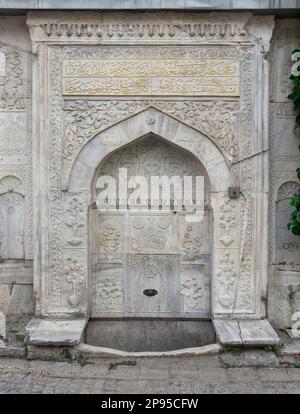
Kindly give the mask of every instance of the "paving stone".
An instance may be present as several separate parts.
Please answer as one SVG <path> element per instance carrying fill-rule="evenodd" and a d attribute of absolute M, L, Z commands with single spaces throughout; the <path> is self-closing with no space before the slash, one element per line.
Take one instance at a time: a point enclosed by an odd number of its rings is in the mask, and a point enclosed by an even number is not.
<path fill-rule="evenodd" d="M 290 343 L 286 344 L 282 350 L 282 355 L 300 355 L 300 341 L 298 340 L 294 340 Z"/>
<path fill-rule="evenodd" d="M 263 387 L 261 384 L 254 382 L 256 383 L 243 383 L 225 384 L 219 385 L 221 384 L 212 385 L 211 389 L 211 393 L 216 394 L 235 394 L 233 395 L 240 394 L 269 394 L 273 395 L 278 393 L 276 386 L 272 384 L 267 384 Z"/>
<path fill-rule="evenodd" d="M 290 382 L 291 380 L 290 375 L 289 375 L 287 370 L 283 368 L 279 369 L 275 368 L 264 368 L 257 370 L 258 377 L 260 382 L 271 382 L 275 383 Z"/>
<path fill-rule="evenodd" d="M 0 359 L 1 357 L 10 358 L 25 358 L 26 354 L 26 348 L 24 347 L 3 346 L 2 346 L 0 348 Z"/>
<path fill-rule="evenodd" d="M 157 367 L 156 369 L 155 365 L 152 369 L 152 367 L 140 367 L 139 378 L 142 379 L 157 379 L 161 380 L 168 379 L 170 374 L 169 372 L 169 368 L 161 368 Z"/>
<path fill-rule="evenodd" d="M 132 366 L 132 367 L 123 366 L 119 366 L 114 369 L 109 369 L 106 375 L 106 378 L 111 379 L 109 378 L 123 380 L 130 379 L 138 379 L 139 375 L 139 367 Z"/>
<path fill-rule="evenodd" d="M 278 383 L 273 385 L 276 390 L 278 394 L 296 394 L 296 395 L 300 394 L 300 383 L 293 383 L 289 382 L 291 383 Z M 264 389 L 264 387 L 261 388 Z"/>
<path fill-rule="evenodd" d="M 186 369 L 177 369 L 173 359 L 167 358 L 158 359 L 154 360 L 157 365 L 149 366 L 140 366 L 143 360 L 139 360 L 136 367 L 118 366 L 114 371 L 107 368 L 116 359 L 102 358 L 93 365 L 82 367 L 77 364 L 61 363 L 49 361 L 31 361 L 11 359 L 0 359 L 0 394 L 42 394 L 46 393 L 55 394 L 73 394 L 77 393 L 94 394 L 147 393 L 164 394 L 173 393 L 177 394 L 188 393 L 214 394 L 295 394 L 300 393 L 300 369 L 292 369 L 278 368 L 274 369 L 258 368 L 217 368 L 213 359 L 211 365 L 206 360 L 206 367 L 200 368 L 191 364 L 197 360 L 193 358 L 185 358 Z M 163 370 L 160 365 L 164 366 Z"/>
<path fill-rule="evenodd" d="M 300 368 L 287 368 L 287 372 L 289 376 L 292 381 L 296 381 L 300 382 Z"/>
<path fill-rule="evenodd" d="M 201 376 L 200 372 L 199 368 L 195 368 L 197 367 L 193 368 L 183 369 L 174 368 L 170 368 L 169 373 L 169 374 L 170 379 L 176 378 L 177 379 L 187 378 L 200 380 L 201 382 L 201 377 L 203 378 L 203 376 Z"/>
<path fill-rule="evenodd" d="M 259 350 L 253 351 L 243 351 L 239 353 L 225 353 L 220 355 L 219 358 L 224 367 L 229 367 L 279 367 L 279 361 L 275 354 L 271 352 L 268 352 Z"/>
<path fill-rule="evenodd" d="M 259 378 L 258 371 L 257 369 L 251 368 L 229 368 L 228 370 L 228 374 L 229 382 L 236 383 L 253 383 L 257 382 Z"/>

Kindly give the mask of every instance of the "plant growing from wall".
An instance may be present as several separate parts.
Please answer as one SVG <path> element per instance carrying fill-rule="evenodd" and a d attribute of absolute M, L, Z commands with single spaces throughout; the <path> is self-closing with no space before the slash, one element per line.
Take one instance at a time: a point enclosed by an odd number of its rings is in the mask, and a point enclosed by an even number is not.
<path fill-rule="evenodd" d="M 293 59 L 295 62 L 290 79 L 293 85 L 293 92 L 287 97 L 294 103 L 294 107 L 296 114 L 295 130 L 300 130 L 300 50 L 298 49 L 293 52 Z M 290 204 L 293 208 L 290 222 L 287 228 L 294 234 L 300 236 L 300 194 L 299 192 L 291 199 Z M 300 182 L 300 166 L 296 171 L 298 178 Z M 299 148 L 300 151 L 300 145 Z"/>

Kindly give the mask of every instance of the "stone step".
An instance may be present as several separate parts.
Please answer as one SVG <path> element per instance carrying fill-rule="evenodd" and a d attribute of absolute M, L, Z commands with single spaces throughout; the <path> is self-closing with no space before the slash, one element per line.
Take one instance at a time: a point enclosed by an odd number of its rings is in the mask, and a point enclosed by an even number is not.
<path fill-rule="evenodd" d="M 225 346 L 268 346 L 277 345 L 280 343 L 280 339 L 268 321 L 269 320 L 233 320 L 215 319 L 213 322 L 215 328 L 218 341 Z"/>
<path fill-rule="evenodd" d="M 29 345 L 48 346 L 74 346 L 79 344 L 83 334 L 87 321 L 84 319 L 80 319 L 76 320 L 36 320 L 33 322 L 31 321 L 28 325 L 26 330 L 28 333 L 28 339 L 27 341 Z"/>
<path fill-rule="evenodd" d="M 1 357 L 12 358 L 25 358 L 26 354 L 26 348 L 24 347 L 19 347 L 6 345 L 4 341 L 0 340 L 0 359 Z"/>

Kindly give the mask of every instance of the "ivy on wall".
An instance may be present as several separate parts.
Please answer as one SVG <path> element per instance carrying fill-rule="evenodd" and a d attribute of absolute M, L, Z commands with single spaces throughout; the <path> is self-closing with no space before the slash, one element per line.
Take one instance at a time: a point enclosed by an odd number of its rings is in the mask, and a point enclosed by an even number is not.
<path fill-rule="evenodd" d="M 287 97 L 294 103 L 294 107 L 296 115 L 295 129 L 300 131 L 300 50 L 298 49 L 293 52 L 293 60 L 296 62 L 293 66 L 293 72 L 290 78 L 292 82 L 293 86 L 293 92 Z M 291 199 L 290 204 L 293 208 L 290 222 L 287 228 L 294 234 L 300 236 L 300 194 L 299 192 Z M 300 182 L 300 166 L 296 171 L 298 178 Z M 300 145 L 299 148 L 300 151 Z"/>

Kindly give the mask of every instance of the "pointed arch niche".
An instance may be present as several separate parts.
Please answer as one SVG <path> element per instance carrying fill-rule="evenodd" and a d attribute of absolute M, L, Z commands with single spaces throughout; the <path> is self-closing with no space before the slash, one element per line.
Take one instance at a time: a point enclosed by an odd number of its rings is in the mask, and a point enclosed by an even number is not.
<path fill-rule="evenodd" d="M 133 217 L 127 214 L 125 218 L 117 214 L 109 216 L 102 215 L 95 209 L 85 213 L 89 218 L 87 225 L 86 254 L 81 260 L 82 265 L 81 275 L 73 285 L 69 295 L 73 303 L 86 302 L 89 314 L 95 317 L 108 316 L 112 317 L 125 316 L 144 317 L 148 314 L 154 317 L 193 317 L 206 318 L 211 316 L 216 293 L 222 297 L 216 304 L 231 312 L 235 304 L 238 274 L 238 240 L 227 240 L 223 243 L 213 243 L 216 228 L 219 236 L 221 225 L 216 227 L 217 216 L 213 217 L 217 209 L 239 211 L 234 205 L 239 203 L 229 200 L 228 189 L 235 184 L 231 171 L 222 153 L 208 137 L 156 109 L 150 108 L 96 135 L 81 149 L 70 173 L 66 197 L 80 193 L 86 207 L 95 204 L 95 182 L 100 171 L 113 174 L 113 165 L 122 164 L 122 160 L 139 172 L 148 168 L 158 168 L 160 173 L 166 173 L 166 164 L 173 174 L 183 165 L 189 165 L 190 172 L 205 175 L 206 209 L 205 219 L 201 225 L 185 226 L 185 220 L 178 218 L 172 221 L 172 217 L 148 216 Z M 184 240 L 184 236 L 202 245 L 193 257 L 184 254 L 184 242 L 187 250 L 188 242 Z M 150 278 L 141 281 L 141 274 L 147 273 L 147 268 L 164 276 L 155 281 Z M 159 228 L 150 234 L 160 222 L 168 225 L 168 229 L 159 233 Z M 151 305 L 147 297 L 147 291 L 158 292 Z M 215 268 L 214 260 L 220 260 L 218 275 L 214 274 Z M 157 234 L 161 234 L 166 243 L 159 246 Z M 138 234 L 145 238 L 138 247 L 139 241 L 134 239 Z M 158 166 L 163 157 L 167 157 L 165 167 Z M 161 291 L 163 300 L 160 304 L 158 298 Z M 143 151 L 148 152 L 142 161 Z M 183 170 L 178 175 L 185 175 Z M 226 246 L 231 248 L 225 252 Z M 74 301 L 77 291 L 78 298 Z M 137 228 L 143 225 L 143 229 Z"/>

